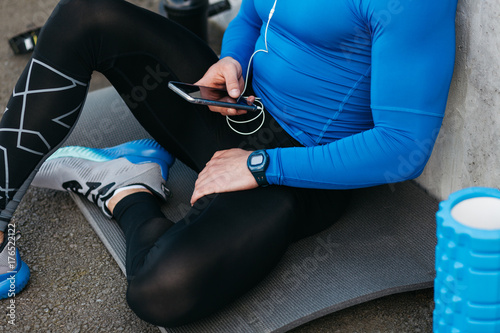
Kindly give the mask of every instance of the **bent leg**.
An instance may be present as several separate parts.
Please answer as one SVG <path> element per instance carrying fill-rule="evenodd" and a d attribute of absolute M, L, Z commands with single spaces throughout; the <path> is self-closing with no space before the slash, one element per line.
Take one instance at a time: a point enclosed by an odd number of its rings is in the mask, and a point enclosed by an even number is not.
<path fill-rule="evenodd" d="M 224 118 L 209 111 L 207 107 L 189 104 L 168 88 L 168 81 L 194 82 L 202 77 L 211 65 L 218 61 L 218 57 L 208 45 L 189 31 L 175 23 L 161 16 L 121 0 L 70 0 L 60 4 L 58 9 L 42 32 L 38 53 L 43 54 L 49 53 L 61 43 L 65 44 L 65 54 L 51 54 L 53 62 L 65 67 L 73 66 L 72 71 L 80 75 L 96 70 L 104 74 L 116 89 L 136 118 L 155 140 L 190 167 L 199 171 L 218 148 L 218 128 L 226 128 Z M 59 36 L 61 27 L 75 26 L 77 31 L 42 44 L 44 36 Z M 74 13 L 88 13 L 85 17 Z M 77 59 L 80 66 L 74 69 Z"/>
<path fill-rule="evenodd" d="M 143 319 L 154 324 L 170 327 L 186 324 L 212 313 L 249 290 L 271 271 L 292 241 L 322 230 L 337 220 L 344 210 L 349 200 L 349 192 L 340 191 L 305 190 L 276 186 L 252 190 L 212 195 L 197 202 L 184 219 L 174 224 L 162 217 L 161 212 L 152 215 L 154 202 L 146 203 L 148 194 L 131 195 L 115 207 L 115 215 L 131 244 L 135 244 L 127 254 L 127 270 L 129 281 L 127 299 L 131 308 Z M 143 216 L 146 206 L 149 216 Z"/>
<path fill-rule="evenodd" d="M 126 99 L 128 93 L 134 98 L 129 103 L 140 105 L 133 110 L 143 123 L 159 124 L 157 116 L 151 110 L 164 111 L 166 107 L 172 112 L 179 112 L 180 105 L 176 96 L 165 94 L 167 81 L 173 78 L 193 81 L 202 76 L 205 71 L 217 58 L 206 44 L 181 27 L 158 15 L 135 6 L 125 1 L 115 0 L 63 0 L 58 5 L 42 30 L 38 43 L 32 58 L 18 81 L 0 124 L 0 231 L 4 229 L 44 159 L 61 144 L 68 135 L 76 122 L 83 105 L 92 71 L 97 70 L 106 74 Z M 155 138 L 162 140 L 163 126 L 156 126 L 153 130 Z M 143 90 L 147 90 L 149 96 L 139 95 Z"/>

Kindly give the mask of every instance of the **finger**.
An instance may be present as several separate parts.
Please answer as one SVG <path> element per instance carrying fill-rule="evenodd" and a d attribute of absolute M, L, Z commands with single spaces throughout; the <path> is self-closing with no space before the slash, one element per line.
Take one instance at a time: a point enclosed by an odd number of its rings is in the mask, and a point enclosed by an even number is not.
<path fill-rule="evenodd" d="M 225 115 L 226 109 L 226 108 L 219 107 L 213 106 L 209 106 L 210 111 L 217 113 L 219 113 L 223 115 Z"/>
<path fill-rule="evenodd" d="M 256 98 L 255 96 L 251 95 L 252 96 L 248 96 L 246 100 L 248 104 L 248 105 L 252 105 L 255 102 Z"/>
<path fill-rule="evenodd" d="M 199 199 L 203 196 L 199 192 L 195 190 L 193 193 L 191 198 L 190 201 L 191 206 L 193 206 L 196 202 Z"/>
<path fill-rule="evenodd" d="M 203 183 L 205 183 L 204 177 L 200 172 L 200 174 L 197 180 L 196 180 L 192 196 L 190 201 L 192 206 L 199 198 L 200 198 L 204 195 L 203 192 L 203 187 L 204 189 Z"/>
<path fill-rule="evenodd" d="M 245 87 L 245 81 L 242 75 L 240 75 L 239 78 L 239 82 L 240 90 L 242 91 Z"/>
<path fill-rule="evenodd" d="M 225 115 L 231 116 L 236 115 L 237 115 L 237 110 L 232 108 L 226 108 L 225 111 Z"/>
<path fill-rule="evenodd" d="M 211 160 L 212 161 L 222 155 L 223 155 L 226 150 L 219 150 L 215 152 L 212 157 Z"/>
<path fill-rule="evenodd" d="M 240 97 L 241 93 L 240 82 L 241 75 L 238 71 L 237 67 L 232 64 L 228 64 L 224 69 L 224 75 L 226 82 L 226 88 L 228 92 L 229 96 L 236 99 Z"/>
<path fill-rule="evenodd" d="M 214 193 L 213 191 L 211 192 L 203 190 L 195 189 L 190 200 L 191 207 L 192 206 L 201 198 L 207 195 Z"/>
<path fill-rule="evenodd" d="M 226 186 L 230 181 L 230 176 L 228 171 L 225 170 L 228 169 L 224 167 L 219 163 L 216 165 L 205 168 L 207 172 L 200 173 L 200 174 L 195 184 L 195 190 L 200 191 L 205 195 L 207 194 L 216 193 Z"/>
<path fill-rule="evenodd" d="M 195 188 L 192 195 L 190 202 L 191 204 L 192 205 L 200 198 L 209 194 L 216 193 L 217 189 L 213 186 L 213 179 L 209 176 L 205 177 L 199 177 L 196 183 L 195 184 Z"/>
<path fill-rule="evenodd" d="M 194 205 L 195 202 L 204 195 L 202 191 L 200 190 L 201 188 L 199 181 L 200 178 L 199 177 L 195 184 L 195 188 L 194 188 L 192 196 L 190 200 L 191 205 Z"/>
<path fill-rule="evenodd" d="M 239 110 L 231 108 L 218 108 L 215 110 L 210 109 L 213 110 L 211 111 L 217 112 L 224 116 L 235 116 L 244 114 L 247 112 L 244 110 Z"/>
<path fill-rule="evenodd" d="M 237 99 L 240 95 L 241 93 L 240 90 L 239 85 L 236 80 L 236 82 L 235 82 L 228 80 L 226 82 L 226 88 L 230 97 Z"/>
<path fill-rule="evenodd" d="M 208 177 L 206 176 L 208 172 L 207 170 L 211 167 L 207 166 L 200 172 L 196 181 L 195 182 L 195 190 L 199 189 L 205 181 L 205 179 Z"/>
<path fill-rule="evenodd" d="M 209 110 L 216 113 L 219 113 L 224 116 L 230 116 L 241 115 L 247 113 L 247 111 L 243 110 L 239 110 L 232 108 L 226 108 L 213 106 L 209 106 Z"/>
<path fill-rule="evenodd" d="M 212 166 L 206 166 L 200 173 L 195 183 L 195 191 L 199 191 L 207 187 L 209 185 L 208 184 L 212 183 L 215 177 L 215 176 L 212 171 Z"/>
<path fill-rule="evenodd" d="M 236 109 L 227 109 L 227 115 L 232 116 L 236 116 L 246 114 L 247 112 L 246 110 Z"/>

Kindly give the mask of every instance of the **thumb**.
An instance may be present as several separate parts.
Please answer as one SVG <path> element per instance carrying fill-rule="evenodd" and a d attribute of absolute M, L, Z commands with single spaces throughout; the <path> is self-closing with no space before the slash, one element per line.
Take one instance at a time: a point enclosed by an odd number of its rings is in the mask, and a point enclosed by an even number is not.
<path fill-rule="evenodd" d="M 241 93 L 240 83 L 241 75 L 241 71 L 236 64 L 232 63 L 231 64 L 227 70 L 225 71 L 224 75 L 226 83 L 226 87 L 227 91 L 230 96 L 231 97 L 236 99 L 240 97 Z"/>
<path fill-rule="evenodd" d="M 238 78 L 235 75 L 234 77 L 226 78 L 226 88 L 228 92 L 229 96 L 235 99 L 239 98 L 241 93 L 240 91 Z"/>

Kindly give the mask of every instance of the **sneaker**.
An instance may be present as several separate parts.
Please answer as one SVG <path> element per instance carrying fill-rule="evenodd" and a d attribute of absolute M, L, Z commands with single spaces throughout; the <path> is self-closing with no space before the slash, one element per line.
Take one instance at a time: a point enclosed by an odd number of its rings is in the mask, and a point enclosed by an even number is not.
<path fill-rule="evenodd" d="M 153 140 L 145 139 L 125 143 L 114 147 L 100 149 L 75 146 L 60 148 L 43 163 L 32 183 L 36 187 L 71 191 L 82 195 L 102 209 L 104 214 L 110 218 L 112 217 L 105 203 L 114 193 L 116 189 L 131 185 L 141 185 L 145 187 L 162 200 L 166 200 L 170 196 L 170 192 L 165 185 L 168 175 L 169 169 L 174 162 L 173 156 Z"/>
<path fill-rule="evenodd" d="M 10 234 L 11 229 L 10 228 L 4 232 L 4 241 L 0 246 L 0 299 L 2 299 L 15 296 L 17 294 L 25 287 L 29 280 L 30 276 L 30 271 L 28 265 L 21 260 L 19 252 L 16 247 L 16 242 L 20 237 L 20 232 Z"/>

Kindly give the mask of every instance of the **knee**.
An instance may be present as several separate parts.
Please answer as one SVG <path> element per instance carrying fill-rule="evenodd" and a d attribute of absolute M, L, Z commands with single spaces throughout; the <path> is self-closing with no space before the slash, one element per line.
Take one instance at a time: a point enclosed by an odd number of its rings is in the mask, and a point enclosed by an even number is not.
<path fill-rule="evenodd" d="M 77 23 L 82 19 L 86 19 L 92 14 L 93 8 L 97 3 L 93 0 L 60 0 L 49 18 L 48 22 L 54 21 L 58 22 L 63 19 L 69 23 Z"/>
<path fill-rule="evenodd" d="M 56 7 L 47 21 L 42 30 L 37 44 L 35 50 L 35 55 L 49 61 L 63 70 L 69 71 L 80 79 L 88 79 L 92 71 L 96 69 L 96 54 L 98 56 L 102 33 L 106 30 L 106 16 L 113 10 L 111 5 L 117 2 L 110 0 L 62 0 Z M 69 70 L 74 67 L 75 62 L 84 66 L 80 69 Z"/>
<path fill-rule="evenodd" d="M 167 327 L 174 327 L 186 324 L 198 319 L 203 316 L 200 307 L 201 298 L 198 291 L 199 289 L 192 283 L 190 278 L 179 272 L 163 274 L 159 272 L 136 278 L 129 283 L 127 294 L 127 301 L 129 306 L 136 314 L 140 318 L 145 321 L 158 326 Z"/>
<path fill-rule="evenodd" d="M 108 16 L 108 12 L 111 8 L 110 1 L 106 0 L 99 1 L 97 0 L 61 0 L 54 9 L 43 30 L 49 30 L 51 35 L 55 36 L 59 39 L 64 38 L 60 43 L 75 41 L 81 43 L 81 39 L 78 38 L 80 33 L 92 28 L 99 28 L 100 22 L 105 22 L 105 17 Z M 64 32 L 69 31 L 69 33 Z"/>

